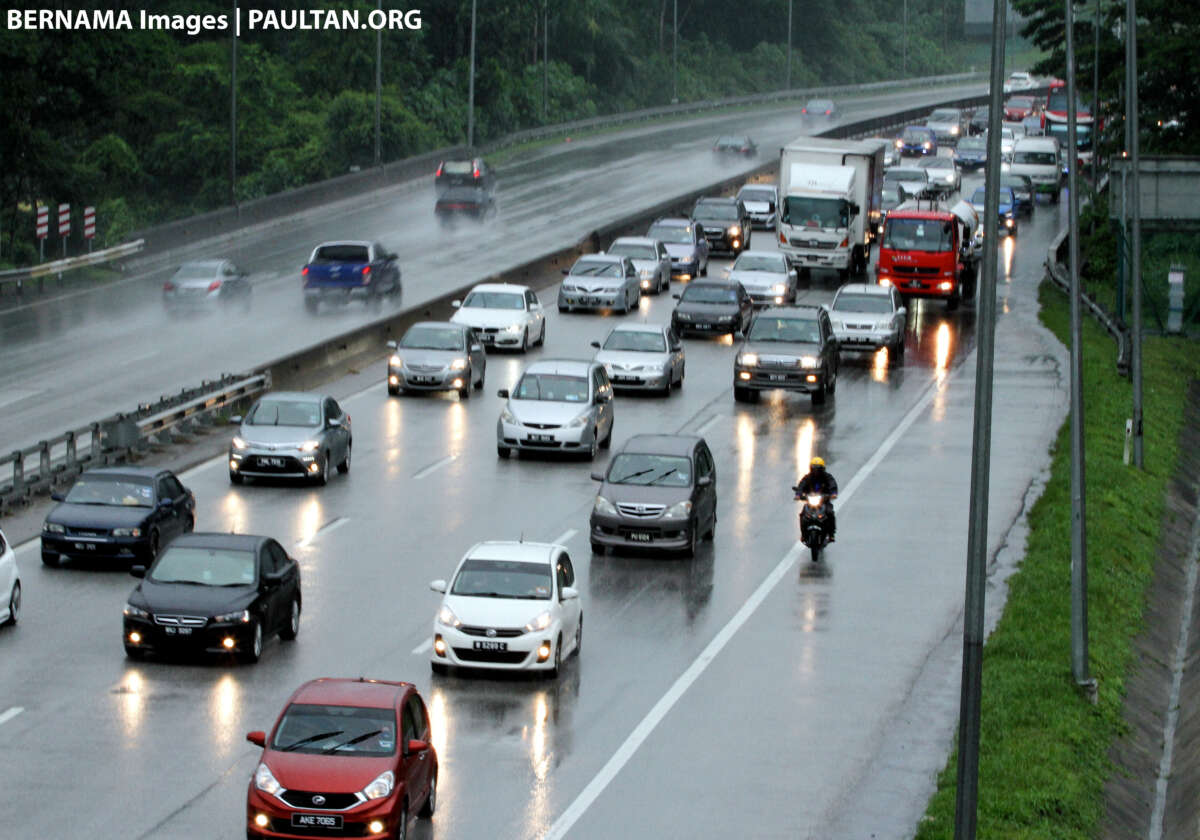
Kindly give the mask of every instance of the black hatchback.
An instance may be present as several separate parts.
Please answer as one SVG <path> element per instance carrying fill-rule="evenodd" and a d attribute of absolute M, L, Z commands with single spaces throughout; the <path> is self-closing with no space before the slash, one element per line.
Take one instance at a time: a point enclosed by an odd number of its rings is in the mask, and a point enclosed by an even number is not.
<path fill-rule="evenodd" d="M 679 302 L 672 315 L 672 326 L 679 335 L 690 333 L 731 334 L 745 331 L 749 327 L 754 311 L 753 300 L 740 283 L 728 281 L 700 281 L 690 283 L 681 294 L 673 295 Z"/>
<path fill-rule="evenodd" d="M 302 602 L 299 566 L 275 539 L 261 536 L 214 533 L 189 534 L 174 541 L 149 568 L 136 564 L 130 574 L 143 580 L 132 592 L 124 609 L 123 642 L 127 656 L 140 660 L 146 653 L 167 651 L 233 654 L 246 663 L 258 662 L 265 638 L 277 634 L 286 641 L 297 637 Z"/>
<path fill-rule="evenodd" d="M 57 566 L 69 559 L 120 560 L 145 564 L 153 561 L 163 547 L 178 535 L 192 531 L 195 521 L 195 497 L 171 471 L 155 468 L 115 467 L 85 471 L 66 494 L 54 493 L 51 498 L 60 503 L 46 515 L 41 536 L 41 551 L 43 564 Z"/>
<path fill-rule="evenodd" d="M 691 218 L 702 227 L 711 249 L 727 251 L 736 255 L 750 247 L 752 221 L 749 212 L 741 200 L 734 198 L 711 197 L 699 199 L 694 206 Z"/>

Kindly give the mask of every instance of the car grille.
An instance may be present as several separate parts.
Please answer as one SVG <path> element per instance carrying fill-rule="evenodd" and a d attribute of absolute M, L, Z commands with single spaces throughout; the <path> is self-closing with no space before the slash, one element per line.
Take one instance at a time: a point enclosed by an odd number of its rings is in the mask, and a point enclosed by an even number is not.
<path fill-rule="evenodd" d="M 462 626 L 458 628 L 462 633 L 474 636 L 488 637 L 489 631 L 493 632 L 491 637 L 500 638 L 511 638 L 518 637 L 524 634 L 524 629 L 502 628 L 488 628 L 476 626 Z"/>
<path fill-rule="evenodd" d="M 476 650 L 472 648 L 455 647 L 453 649 L 458 659 L 467 662 L 478 662 L 515 665 L 524 661 L 529 653 L 522 651 L 510 651 Z"/>
<path fill-rule="evenodd" d="M 86 537 L 105 537 L 110 536 L 111 531 L 107 529 L 92 529 L 66 528 L 67 535 Z"/>
<path fill-rule="evenodd" d="M 416 373 L 439 373 L 444 371 L 445 365 L 436 364 L 434 365 L 410 364 L 406 366 L 407 370 Z"/>
<path fill-rule="evenodd" d="M 821 250 L 831 250 L 836 248 L 838 243 L 833 241 L 824 241 L 813 239 L 794 238 L 790 240 L 790 244 L 796 247 L 803 247 Z"/>
<path fill-rule="evenodd" d="M 904 274 L 913 275 L 917 274 L 928 275 L 937 275 L 940 270 L 936 267 L 913 266 L 897 265 L 893 265 L 892 271 L 898 274 Z"/>
<path fill-rule="evenodd" d="M 528 428 L 543 429 L 556 429 L 561 427 L 561 424 L 550 424 L 528 423 L 521 424 Z"/>
<path fill-rule="evenodd" d="M 793 368 L 798 366 L 798 360 L 794 358 L 782 357 L 760 357 L 757 367 L 766 368 Z"/>
<path fill-rule="evenodd" d="M 661 516 L 665 510 L 665 505 L 659 504 L 642 504 L 618 503 L 616 506 L 618 512 L 625 516 L 633 518 L 655 518 Z"/>
<path fill-rule="evenodd" d="M 293 790 L 288 790 L 280 797 L 286 802 L 294 807 L 306 809 L 335 810 L 344 810 L 354 806 L 361 801 L 358 795 L 354 793 L 321 793 Z M 313 802 L 314 796 L 320 796 L 324 798 L 324 802 L 318 805 Z"/>
<path fill-rule="evenodd" d="M 209 620 L 203 616 L 171 615 L 155 614 L 154 619 L 155 623 L 162 626 L 185 627 L 204 627 Z"/>
<path fill-rule="evenodd" d="M 847 329 L 858 330 L 870 330 L 874 328 L 874 324 L 870 323 L 851 323 L 847 322 L 845 325 Z"/>

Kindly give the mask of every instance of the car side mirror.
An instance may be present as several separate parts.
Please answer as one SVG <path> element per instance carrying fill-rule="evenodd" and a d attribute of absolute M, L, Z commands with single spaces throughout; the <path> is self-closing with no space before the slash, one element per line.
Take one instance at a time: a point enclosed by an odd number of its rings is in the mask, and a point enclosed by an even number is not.
<path fill-rule="evenodd" d="M 708 486 L 712 484 L 712 476 L 701 476 L 697 478 L 696 485 L 699 487 L 703 487 Z"/>
<path fill-rule="evenodd" d="M 174 503 L 172 499 L 168 498 L 158 499 L 157 506 L 158 508 L 163 509 L 170 508 Z"/>
<path fill-rule="evenodd" d="M 61 502 L 65 501 L 65 494 L 58 492 L 53 492 L 51 495 L 51 499 L 57 502 Z"/>
<path fill-rule="evenodd" d="M 391 340 L 386 343 L 386 345 L 389 349 L 396 350 L 398 347 L 397 341 Z"/>
<path fill-rule="evenodd" d="M 510 393 L 508 389 L 500 389 L 497 391 L 497 395 L 502 398 L 508 399 L 510 397 Z"/>
<path fill-rule="evenodd" d="M 565 268 L 561 270 L 561 274 L 565 276 L 569 274 L 569 269 Z"/>
<path fill-rule="evenodd" d="M 430 582 L 429 586 L 432 591 L 438 592 L 443 594 L 446 592 L 447 584 L 444 579 L 437 579 Z"/>
<path fill-rule="evenodd" d="M 406 742 L 405 754 L 410 755 L 422 753 L 430 749 L 430 745 L 427 741 L 416 739 L 411 739 Z"/>
<path fill-rule="evenodd" d="M 247 733 L 245 737 L 247 741 L 260 747 L 265 747 L 266 733 L 263 731 L 252 731 Z"/>
<path fill-rule="evenodd" d="M 483 347 L 479 344 L 473 344 L 469 347 L 471 352 L 483 352 Z"/>
<path fill-rule="evenodd" d="M 678 300 L 682 299 L 681 298 L 680 294 L 672 294 L 672 298 Z"/>
<path fill-rule="evenodd" d="M 897 309 L 897 314 L 903 317 L 906 317 L 907 313 L 906 307 L 901 307 Z"/>
<path fill-rule="evenodd" d="M 562 600 L 571 600 L 579 598 L 579 592 L 573 587 L 568 586 L 563 588 L 561 591 L 561 596 Z"/>
<path fill-rule="evenodd" d="M 241 424 L 244 419 L 242 415 L 233 415 L 229 418 L 229 422 L 233 424 Z"/>
<path fill-rule="evenodd" d="M 134 565 L 130 567 L 129 574 L 134 577 L 140 579 L 145 577 L 147 569 L 145 565 Z"/>
<path fill-rule="evenodd" d="M 592 472 L 590 477 L 594 481 L 599 481 L 604 482 L 605 478 L 604 474 L 599 472 Z"/>
<path fill-rule="evenodd" d="M 462 300 L 452 300 L 451 303 L 452 308 L 459 309 L 462 305 Z"/>
<path fill-rule="evenodd" d="M 592 341 L 591 343 L 590 341 L 590 346 L 595 347 L 593 348 L 600 349 L 601 345 L 599 341 Z"/>

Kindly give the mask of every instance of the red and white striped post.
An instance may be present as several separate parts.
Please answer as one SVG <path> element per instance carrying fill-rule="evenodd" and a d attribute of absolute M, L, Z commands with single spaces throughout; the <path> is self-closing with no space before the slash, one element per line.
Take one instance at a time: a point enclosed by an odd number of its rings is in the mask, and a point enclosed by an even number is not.
<path fill-rule="evenodd" d="M 37 209 L 36 234 L 39 242 L 40 261 L 44 261 L 44 247 L 45 241 L 48 235 L 49 225 L 48 221 L 49 213 L 48 207 L 39 205 Z"/>
<path fill-rule="evenodd" d="M 58 206 L 58 232 L 62 242 L 62 257 L 66 258 L 67 238 L 70 233 L 70 204 L 61 202 Z"/>
<path fill-rule="evenodd" d="M 95 237 L 95 208 L 92 206 L 85 206 L 84 210 L 83 225 L 83 235 L 87 242 L 89 255 L 92 251 L 93 240 Z"/>

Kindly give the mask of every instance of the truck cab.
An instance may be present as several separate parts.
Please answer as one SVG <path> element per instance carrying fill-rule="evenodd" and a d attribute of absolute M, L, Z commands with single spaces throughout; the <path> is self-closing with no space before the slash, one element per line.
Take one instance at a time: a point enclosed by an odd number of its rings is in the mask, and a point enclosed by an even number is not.
<path fill-rule="evenodd" d="M 961 301 L 974 298 L 978 259 L 972 223 L 979 224 L 970 206 L 949 208 L 930 202 L 909 202 L 890 212 L 885 220 L 877 264 L 877 280 L 880 285 L 895 287 L 905 299 L 922 298 L 945 300 L 948 309 L 955 310 Z"/>

